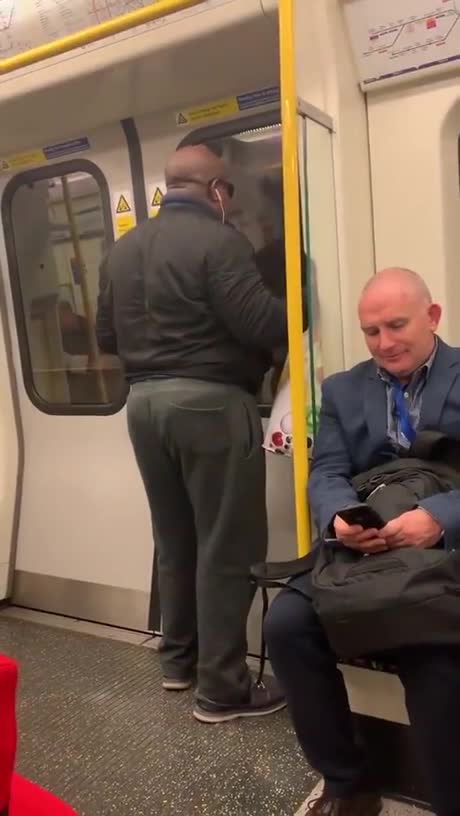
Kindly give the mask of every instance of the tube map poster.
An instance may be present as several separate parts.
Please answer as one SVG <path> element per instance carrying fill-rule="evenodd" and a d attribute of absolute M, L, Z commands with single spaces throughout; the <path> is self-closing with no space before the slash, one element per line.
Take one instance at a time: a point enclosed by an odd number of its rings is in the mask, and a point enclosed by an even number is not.
<path fill-rule="evenodd" d="M 369 90 L 377 83 L 399 77 L 407 77 L 423 69 L 438 69 L 451 66 L 460 60 L 460 0 L 345 0 L 344 7 L 348 27 L 363 90 Z"/>

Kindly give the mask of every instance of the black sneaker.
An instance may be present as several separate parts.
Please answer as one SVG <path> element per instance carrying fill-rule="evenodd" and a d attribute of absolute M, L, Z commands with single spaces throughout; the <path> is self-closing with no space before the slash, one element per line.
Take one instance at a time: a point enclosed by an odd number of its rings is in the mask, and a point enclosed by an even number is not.
<path fill-rule="evenodd" d="M 250 700 L 246 703 L 237 704 L 227 706 L 207 700 L 201 700 L 197 702 L 193 711 L 193 715 L 199 722 L 213 724 L 225 722 L 244 717 L 254 717 L 272 714 L 286 707 L 286 701 L 275 679 L 268 676 L 261 685 L 254 684 L 251 689 Z"/>

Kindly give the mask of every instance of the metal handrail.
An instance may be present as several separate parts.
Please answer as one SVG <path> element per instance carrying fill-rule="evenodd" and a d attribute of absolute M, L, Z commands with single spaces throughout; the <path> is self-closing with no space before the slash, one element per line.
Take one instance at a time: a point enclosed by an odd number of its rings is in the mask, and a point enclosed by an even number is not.
<path fill-rule="evenodd" d="M 142 9 L 127 13 L 107 21 L 34 48 L 11 57 L 0 60 L 0 76 L 68 52 L 75 49 L 115 35 L 136 27 L 187 9 L 202 4 L 205 0 L 160 0 Z"/>

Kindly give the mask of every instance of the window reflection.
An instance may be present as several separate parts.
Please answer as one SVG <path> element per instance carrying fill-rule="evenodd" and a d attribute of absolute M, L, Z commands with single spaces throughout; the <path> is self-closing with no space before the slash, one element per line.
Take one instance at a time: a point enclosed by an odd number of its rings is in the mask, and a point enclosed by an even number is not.
<path fill-rule="evenodd" d="M 25 183 L 16 190 L 12 202 L 12 219 L 19 281 L 27 339 L 33 389 L 41 402 L 53 407 L 103 406 L 120 403 L 124 392 L 124 380 L 116 357 L 101 355 L 97 346 L 94 323 L 99 281 L 99 266 L 106 248 L 106 235 L 101 191 L 97 180 L 87 172 L 76 172 Z"/>
<path fill-rule="evenodd" d="M 234 135 L 216 142 L 210 142 L 209 146 L 223 157 L 230 168 L 232 180 L 235 184 L 235 194 L 229 216 L 232 223 L 249 238 L 255 250 L 257 263 L 264 282 L 274 295 L 281 298 L 285 298 L 285 287 L 284 229 L 281 137 L 281 126 L 275 125 Z M 259 396 L 259 404 L 271 405 L 286 357 L 287 348 L 281 348 L 267 359 L 267 372 Z"/>

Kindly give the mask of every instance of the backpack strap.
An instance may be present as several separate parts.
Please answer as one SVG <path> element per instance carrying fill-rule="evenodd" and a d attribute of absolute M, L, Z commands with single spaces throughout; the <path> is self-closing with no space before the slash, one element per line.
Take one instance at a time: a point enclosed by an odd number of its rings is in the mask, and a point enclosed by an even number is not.
<path fill-rule="evenodd" d="M 250 571 L 250 582 L 261 588 L 262 596 L 262 611 L 261 634 L 260 661 L 258 676 L 256 682 L 258 686 L 262 686 L 267 657 L 264 625 L 269 606 L 269 597 L 268 592 L 269 588 L 289 589 L 305 597 L 304 593 L 298 588 L 290 585 L 286 580 L 303 575 L 311 571 L 316 559 L 316 552 L 311 552 L 301 558 L 285 562 L 260 563 L 253 566 Z"/>

